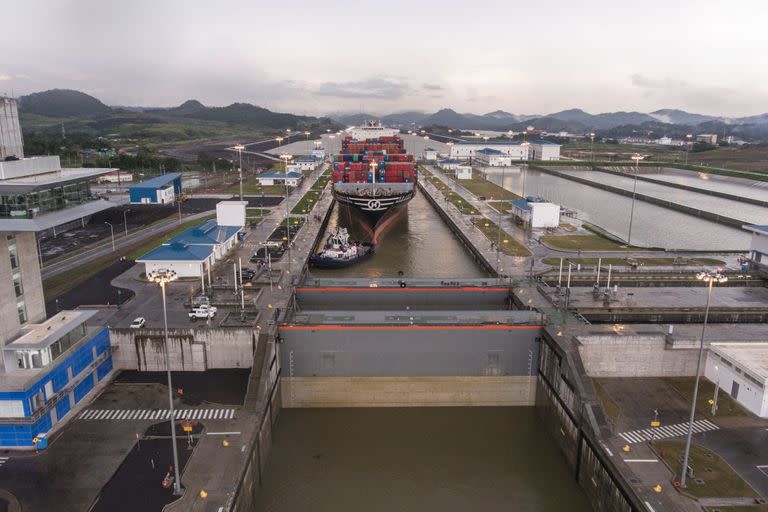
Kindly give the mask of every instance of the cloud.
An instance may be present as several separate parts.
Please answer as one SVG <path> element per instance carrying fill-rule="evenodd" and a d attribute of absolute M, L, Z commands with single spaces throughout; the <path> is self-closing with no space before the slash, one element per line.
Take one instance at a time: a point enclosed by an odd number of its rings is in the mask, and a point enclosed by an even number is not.
<path fill-rule="evenodd" d="M 325 82 L 321 84 L 313 91 L 316 95 L 343 98 L 363 98 L 389 100 L 394 100 L 402 98 L 413 90 L 406 82 L 389 78 L 377 77 L 361 81 L 347 82 Z"/>
<path fill-rule="evenodd" d="M 12 79 L 12 76 L 4 74 L 0 74 L 0 81 L 8 81 Z"/>
<path fill-rule="evenodd" d="M 634 86 L 645 89 L 660 89 L 683 88 L 688 86 L 687 82 L 679 80 L 675 80 L 667 78 L 660 80 L 647 77 L 641 74 L 635 73 L 630 76 L 630 80 Z"/>
<path fill-rule="evenodd" d="M 444 89 L 445 88 L 438 84 L 427 83 L 423 83 L 421 88 L 426 90 L 433 91 L 443 91 Z"/>

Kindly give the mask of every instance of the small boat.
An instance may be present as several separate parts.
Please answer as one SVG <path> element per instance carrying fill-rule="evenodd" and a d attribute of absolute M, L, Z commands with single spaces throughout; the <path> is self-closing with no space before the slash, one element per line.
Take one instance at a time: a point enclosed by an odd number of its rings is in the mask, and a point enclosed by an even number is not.
<path fill-rule="evenodd" d="M 356 241 L 358 242 L 350 242 L 348 232 L 346 228 L 340 227 L 333 231 L 329 236 L 322 250 L 310 256 L 309 260 L 312 265 L 319 268 L 341 268 L 349 266 L 362 260 L 370 256 L 374 253 L 374 245 L 368 242 Z"/>

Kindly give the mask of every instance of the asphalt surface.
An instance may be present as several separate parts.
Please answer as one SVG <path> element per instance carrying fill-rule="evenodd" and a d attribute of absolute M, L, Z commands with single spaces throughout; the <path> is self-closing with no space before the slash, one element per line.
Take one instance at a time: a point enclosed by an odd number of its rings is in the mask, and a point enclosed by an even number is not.
<path fill-rule="evenodd" d="M 111 280 L 121 274 L 135 264 L 131 261 L 117 261 L 105 269 L 93 275 L 73 288 L 46 303 L 46 312 L 49 317 L 63 309 L 75 309 L 80 306 L 87 305 L 119 305 L 129 300 L 134 296 L 134 292 L 128 289 L 115 287 L 110 284 Z"/>
<path fill-rule="evenodd" d="M 132 512 L 136 511 L 159 512 L 168 504 L 178 499 L 173 494 L 173 486 L 165 487 L 161 483 L 168 473 L 173 474 L 173 457 L 169 422 L 163 422 L 164 429 L 158 429 L 158 425 L 151 426 L 146 430 L 142 439 L 138 440 L 107 484 L 103 488 L 91 510 L 93 512 Z M 176 442 L 179 461 L 179 471 L 181 475 L 190 458 L 197 443 L 201 426 L 197 425 L 190 436 L 183 431 L 182 425 L 176 423 L 177 438 Z"/>
<path fill-rule="evenodd" d="M 177 393 L 180 388 L 183 393 L 179 396 L 186 405 L 199 405 L 203 403 L 211 403 L 225 405 L 242 405 L 245 398 L 250 371 L 250 369 L 227 369 L 225 370 L 210 370 L 202 372 L 172 372 L 172 380 Z M 116 379 L 115 383 L 156 383 L 164 386 L 167 381 L 167 374 L 163 372 L 143 372 L 128 370 L 121 373 Z"/>

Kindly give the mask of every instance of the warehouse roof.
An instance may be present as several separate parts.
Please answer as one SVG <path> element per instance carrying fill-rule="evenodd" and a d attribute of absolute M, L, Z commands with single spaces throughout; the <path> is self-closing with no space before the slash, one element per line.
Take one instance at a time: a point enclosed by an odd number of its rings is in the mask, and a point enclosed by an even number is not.
<path fill-rule="evenodd" d="M 768 379 L 768 343 L 740 343 L 710 343 L 710 349 L 726 360 L 749 372 L 760 380 L 764 382 Z"/>
<path fill-rule="evenodd" d="M 277 171 L 273 171 L 271 172 L 263 173 L 258 176 L 258 178 L 273 178 L 284 179 L 286 176 L 286 173 L 281 172 Z M 298 178 L 303 176 L 303 174 L 299 172 L 295 171 L 289 171 L 287 174 L 287 178 Z"/>
<path fill-rule="evenodd" d="M 744 225 L 743 228 L 750 231 L 761 234 L 768 234 L 768 225 Z"/>
<path fill-rule="evenodd" d="M 519 199 L 513 200 L 512 199 L 511 204 L 519 209 L 526 211 L 530 211 L 531 207 L 526 199 Z"/>
<path fill-rule="evenodd" d="M 168 173 L 134 184 L 127 187 L 129 189 L 135 189 L 158 188 L 163 187 L 169 184 L 175 180 L 181 178 L 182 174 L 177 172 L 172 173 Z"/>
<path fill-rule="evenodd" d="M 488 148 L 484 148 L 484 149 L 479 150 L 475 153 L 477 153 L 485 155 L 500 155 L 504 154 L 501 151 L 493 149 Z"/>
<path fill-rule="evenodd" d="M 162 245 L 144 255 L 137 260 L 137 262 L 152 261 L 203 261 L 213 253 L 213 245 L 191 245 L 180 242 L 173 241 L 169 244 Z"/>
<path fill-rule="evenodd" d="M 234 236 L 241 228 L 237 226 L 219 226 L 216 221 L 211 219 L 202 224 L 188 229 L 173 238 L 170 242 L 178 242 L 190 245 L 217 245 L 222 243 Z"/>

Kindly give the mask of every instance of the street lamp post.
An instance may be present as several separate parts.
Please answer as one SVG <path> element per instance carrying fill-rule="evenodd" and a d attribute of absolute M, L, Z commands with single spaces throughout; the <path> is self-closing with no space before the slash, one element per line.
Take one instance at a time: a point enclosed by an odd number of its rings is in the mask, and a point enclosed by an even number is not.
<path fill-rule="evenodd" d="M 163 307 L 164 329 L 164 355 L 167 374 L 167 378 L 169 402 L 170 424 L 173 452 L 174 482 L 174 495 L 181 495 L 178 455 L 175 426 L 175 412 L 173 402 L 173 392 L 172 379 L 170 367 L 168 326 L 167 317 L 166 292 L 166 285 L 170 282 L 176 280 L 178 276 L 175 271 L 164 269 L 159 269 L 149 273 L 147 276 L 150 282 L 158 283 L 161 288 Z"/>
<path fill-rule="evenodd" d="M 304 134 L 306 138 L 306 145 L 308 149 L 306 150 L 310 151 L 311 149 L 310 145 L 309 144 L 308 140 L 310 133 L 310 131 L 305 131 Z"/>
<path fill-rule="evenodd" d="M 593 162 L 594 162 L 594 143 L 595 133 L 591 132 L 589 135 L 591 143 L 591 154 L 590 161 Z"/>
<path fill-rule="evenodd" d="M 127 213 L 131 211 L 130 209 L 127 209 L 123 211 L 124 221 L 125 234 L 126 238 L 128 236 L 127 217 Z"/>
<path fill-rule="evenodd" d="M 636 153 L 631 157 L 635 164 L 635 175 L 633 187 L 631 209 L 627 243 L 627 247 L 631 245 L 631 237 L 633 220 L 633 216 L 635 203 L 637 182 L 638 181 L 639 161 L 643 159 L 643 156 Z"/>
<path fill-rule="evenodd" d="M 105 221 L 105 225 L 106 224 L 110 226 L 111 236 L 112 250 L 114 253 L 116 249 L 115 246 L 114 232 L 113 225 L 110 223 Z"/>
<path fill-rule="evenodd" d="M 288 205 L 288 199 L 289 191 L 288 193 L 287 174 L 287 166 L 288 162 L 294 157 L 289 154 L 281 154 L 280 157 L 284 162 L 284 179 L 286 198 L 285 196 L 286 224 L 287 230 L 286 237 L 287 235 L 289 257 L 288 258 L 288 273 L 290 276 L 291 270 L 291 261 L 292 257 L 291 242 L 291 232 L 289 212 Z"/>
<path fill-rule="evenodd" d="M 239 197 L 240 201 L 243 201 L 243 187 L 242 164 L 242 152 L 245 148 L 245 146 L 241 144 L 238 144 L 233 147 L 238 152 L 239 158 Z"/>
<path fill-rule="evenodd" d="M 682 466 L 680 482 L 681 488 L 686 488 L 686 483 L 687 471 L 689 456 L 696 406 L 701 370 L 701 365 L 704 346 L 704 341 L 708 319 L 712 292 L 714 283 L 723 283 L 727 282 L 727 277 L 717 271 L 713 272 L 701 272 L 696 275 L 697 279 L 704 281 L 708 284 L 707 298 L 704 318 L 697 361 L 697 367 L 689 421 L 688 425 L 685 449 Z"/>
<path fill-rule="evenodd" d="M 687 166 L 689 157 L 690 150 L 690 146 L 693 135 L 691 134 L 687 134 L 686 137 L 686 156 L 685 163 Z"/>

